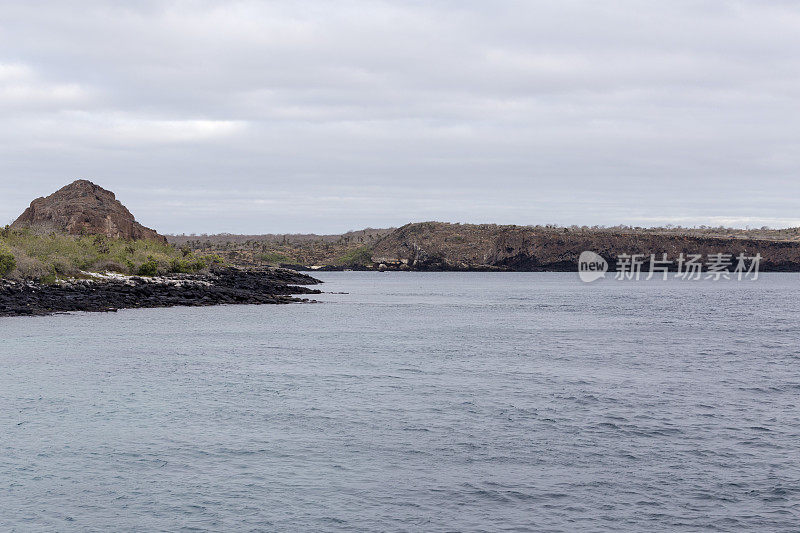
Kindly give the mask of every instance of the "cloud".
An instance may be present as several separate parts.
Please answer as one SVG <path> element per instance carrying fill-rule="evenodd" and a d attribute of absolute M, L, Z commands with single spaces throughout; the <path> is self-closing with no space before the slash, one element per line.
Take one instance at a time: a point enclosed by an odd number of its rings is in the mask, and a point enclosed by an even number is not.
<path fill-rule="evenodd" d="M 186 143 L 212 141 L 232 136 L 243 131 L 247 125 L 244 121 L 224 120 L 174 120 L 152 119 L 123 115 L 99 116 L 90 115 L 76 118 L 80 125 L 80 134 L 87 137 L 87 142 L 100 135 L 104 144 L 110 142 L 127 145 L 138 144 Z"/>
<path fill-rule="evenodd" d="M 800 102 L 800 8 L 796 3 L 747 1 L 642 3 L 632 0 L 589 1 L 411 2 L 354 1 L 240 2 L 185 1 L 145 2 L 17 3 L 0 4 L 0 33 L 6 45 L 0 56 L 0 218 L 13 218 L 32 197 L 46 194 L 78 176 L 93 179 L 115 191 L 129 191 L 126 203 L 163 231 L 335 231 L 365 225 L 391 225 L 418 218 L 529 223 L 610 224 L 656 219 L 797 221 Z M 210 196 L 203 214 L 186 201 L 197 193 Z"/>
<path fill-rule="evenodd" d="M 10 63 L 0 63 L 0 109 L 12 107 L 17 110 L 21 108 L 50 109 L 76 105 L 86 102 L 92 96 L 89 90 L 77 83 L 62 83 L 43 80 L 29 65 Z"/>

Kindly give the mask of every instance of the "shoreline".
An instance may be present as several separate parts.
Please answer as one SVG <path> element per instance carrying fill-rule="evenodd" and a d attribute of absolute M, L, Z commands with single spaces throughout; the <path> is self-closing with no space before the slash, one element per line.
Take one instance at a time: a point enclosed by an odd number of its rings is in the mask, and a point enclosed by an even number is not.
<path fill-rule="evenodd" d="M 26 281 L 18 282 L 0 279 L 0 317 L 39 316 L 76 311 L 97 312 L 112 312 L 119 309 L 188 306 L 208 306 L 226 304 L 281 304 L 314 302 L 294 295 L 321 294 L 320 290 L 307 287 L 323 282 L 308 275 L 285 269 L 243 269 L 234 267 L 216 268 L 207 274 L 178 274 L 153 277 L 127 276 L 112 273 L 96 274 L 87 273 L 87 279 L 70 279 L 49 284 Z"/>
<path fill-rule="evenodd" d="M 294 265 L 290 265 L 293 271 L 310 273 L 321 272 L 345 272 L 349 271 L 368 272 L 451 272 L 476 273 L 578 273 L 577 263 L 570 262 L 562 267 L 550 265 L 540 268 L 519 268 L 488 266 L 450 267 L 407 267 L 387 266 L 379 268 L 355 267 L 325 266 L 318 268 L 305 267 Z M 800 264 L 776 264 L 762 263 L 759 272 L 764 273 L 800 273 Z M 679 272 L 673 264 L 667 270 L 671 273 Z M 615 263 L 610 263 L 609 272 L 614 272 Z M 288 265 L 282 264 L 280 268 L 290 268 Z M 733 267 L 725 272 L 732 273 Z"/>

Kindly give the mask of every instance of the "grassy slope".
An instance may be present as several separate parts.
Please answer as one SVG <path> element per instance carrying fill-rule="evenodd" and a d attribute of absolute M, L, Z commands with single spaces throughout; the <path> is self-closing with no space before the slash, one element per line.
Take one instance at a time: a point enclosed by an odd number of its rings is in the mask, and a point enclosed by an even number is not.
<path fill-rule="evenodd" d="M 212 262 L 220 260 L 216 256 L 195 254 L 186 249 L 179 249 L 173 246 L 147 240 L 131 241 L 110 238 L 100 235 L 75 236 L 58 233 L 37 233 L 30 230 L 13 230 L 6 228 L 0 230 L 0 276 L 19 279 L 46 280 L 76 275 L 83 271 L 113 271 L 127 274 L 150 275 L 177 272 L 196 272 L 204 269 Z"/>

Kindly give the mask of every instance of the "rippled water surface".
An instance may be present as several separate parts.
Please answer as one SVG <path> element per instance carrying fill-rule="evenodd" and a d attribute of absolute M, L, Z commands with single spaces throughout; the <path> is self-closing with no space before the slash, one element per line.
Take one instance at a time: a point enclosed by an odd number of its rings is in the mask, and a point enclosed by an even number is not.
<path fill-rule="evenodd" d="M 582 284 L 574 274 L 385 273 L 322 273 L 323 290 L 349 294 L 322 294 L 323 304 L 157 309 L 0 320 L 0 530 L 102 530 L 507 531 L 797 531 L 800 524 L 800 278 L 797 274 L 765 274 L 757 282 L 639 282 Z"/>

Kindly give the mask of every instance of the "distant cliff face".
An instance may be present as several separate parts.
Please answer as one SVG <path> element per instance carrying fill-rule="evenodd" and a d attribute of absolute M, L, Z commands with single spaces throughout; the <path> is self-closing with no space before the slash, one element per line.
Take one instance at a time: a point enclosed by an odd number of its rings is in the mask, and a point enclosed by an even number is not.
<path fill-rule="evenodd" d="M 42 227 L 72 234 L 101 234 L 112 238 L 157 240 L 166 243 L 166 239 L 155 231 L 138 223 L 128 209 L 118 201 L 113 193 L 87 180 L 77 180 L 47 197 L 34 200 L 18 219 L 12 224 L 12 228 L 27 227 Z"/>
<path fill-rule="evenodd" d="M 405 225 L 384 237 L 372 248 L 372 261 L 386 263 L 401 262 L 416 270 L 490 270 L 495 269 L 519 271 L 576 271 L 578 258 L 582 251 L 594 251 L 606 259 L 613 267 L 619 254 L 655 254 L 659 258 L 664 254 L 673 259 L 682 254 L 708 254 L 723 253 L 735 256 L 741 253 L 750 256 L 760 253 L 763 258 L 762 270 L 800 270 L 800 241 L 775 240 L 668 233 L 660 233 L 653 230 L 605 230 L 486 225 L 456 224 L 425 222 Z"/>

